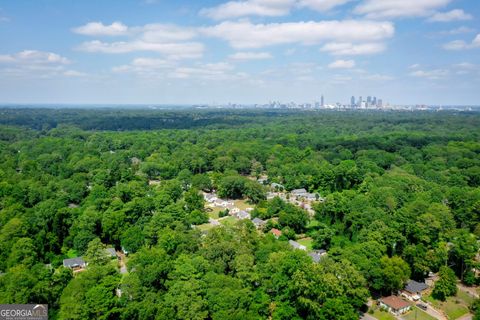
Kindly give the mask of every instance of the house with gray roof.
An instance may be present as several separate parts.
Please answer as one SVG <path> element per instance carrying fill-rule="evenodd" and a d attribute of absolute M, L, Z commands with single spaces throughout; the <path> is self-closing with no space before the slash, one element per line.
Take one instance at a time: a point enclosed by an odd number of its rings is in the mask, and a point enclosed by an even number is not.
<path fill-rule="evenodd" d="M 85 268 L 86 267 L 86 263 L 82 257 L 75 257 L 77 258 L 73 258 L 65 259 L 63 261 L 63 266 L 67 268 L 69 268 L 75 271 L 77 271 Z"/>
<path fill-rule="evenodd" d="M 106 247 L 105 251 L 107 255 L 111 258 L 113 258 L 117 256 L 115 249 L 111 247 L 107 248 Z"/>
<path fill-rule="evenodd" d="M 311 258 L 312 258 L 313 262 L 318 263 L 325 255 L 326 257 L 327 252 L 325 250 L 321 249 L 322 250 L 315 250 L 308 254 Z"/>
<path fill-rule="evenodd" d="M 289 244 L 295 249 L 297 249 L 301 250 L 306 251 L 307 248 L 303 245 L 302 245 L 299 243 L 293 240 L 289 240 Z"/>
<path fill-rule="evenodd" d="M 251 217 L 249 213 L 243 210 L 241 210 L 236 213 L 235 214 L 236 217 L 241 220 L 248 219 L 252 218 Z"/>
<path fill-rule="evenodd" d="M 266 223 L 267 222 L 257 217 L 252 220 L 252 221 L 256 227 L 258 229 L 262 228 Z"/>
<path fill-rule="evenodd" d="M 429 288 L 427 284 L 423 282 L 418 282 L 413 280 L 409 280 L 405 286 L 403 290 L 400 291 L 401 296 L 402 296 L 412 301 L 417 301 L 421 299 L 423 293 Z"/>

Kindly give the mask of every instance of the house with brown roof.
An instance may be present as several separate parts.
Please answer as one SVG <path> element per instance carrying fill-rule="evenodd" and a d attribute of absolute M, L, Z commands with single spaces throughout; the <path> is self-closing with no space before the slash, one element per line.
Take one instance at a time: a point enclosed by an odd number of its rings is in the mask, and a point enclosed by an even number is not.
<path fill-rule="evenodd" d="M 279 230 L 275 228 L 272 228 L 270 232 L 278 239 L 282 234 L 283 233 Z"/>
<path fill-rule="evenodd" d="M 379 302 L 380 307 L 396 315 L 401 315 L 405 313 L 411 309 L 411 304 L 397 296 L 388 296 L 390 297 L 385 297 L 380 299 Z"/>

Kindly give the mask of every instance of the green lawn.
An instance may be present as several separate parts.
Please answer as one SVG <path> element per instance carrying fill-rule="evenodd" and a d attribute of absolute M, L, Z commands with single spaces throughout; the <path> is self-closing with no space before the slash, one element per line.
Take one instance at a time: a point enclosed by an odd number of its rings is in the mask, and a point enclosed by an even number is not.
<path fill-rule="evenodd" d="M 238 221 L 235 217 L 231 216 L 227 216 L 229 217 L 222 218 L 218 220 L 222 225 L 228 226 L 232 226 Z"/>
<path fill-rule="evenodd" d="M 381 309 L 376 309 L 373 314 L 373 317 L 377 318 L 379 320 L 396 320 L 394 316 L 387 312 L 379 310 Z"/>
<path fill-rule="evenodd" d="M 214 226 L 209 223 L 205 223 L 207 224 L 203 224 L 195 226 L 195 228 L 201 231 L 207 231 L 213 228 Z"/>
<path fill-rule="evenodd" d="M 464 291 L 458 290 L 457 294 L 457 298 L 461 300 L 468 305 L 470 305 L 474 302 L 475 298 L 471 296 L 471 295 Z"/>
<path fill-rule="evenodd" d="M 216 207 L 212 208 L 208 208 L 211 210 L 207 210 L 208 215 L 210 218 L 217 219 L 219 218 L 219 212 L 223 211 L 224 209 Z"/>
<path fill-rule="evenodd" d="M 314 219 L 312 219 L 312 221 L 311 219 L 307 225 L 307 229 L 314 228 L 320 225 L 320 222 Z"/>
<path fill-rule="evenodd" d="M 234 200 L 234 205 L 241 210 L 246 210 L 248 208 L 254 208 L 254 205 L 250 204 L 248 204 L 246 200 Z"/>
<path fill-rule="evenodd" d="M 462 294 L 458 295 L 457 293 L 457 297 L 450 297 L 444 302 L 434 299 L 430 296 L 425 297 L 425 300 L 429 301 L 436 309 L 443 310 L 446 314 L 449 319 L 453 320 L 457 319 L 461 317 L 469 312 L 468 306 L 468 302 L 462 301 Z"/>
<path fill-rule="evenodd" d="M 307 250 L 311 251 L 312 249 L 313 241 L 312 239 L 308 237 L 308 238 L 299 239 L 296 241 L 302 245 L 304 245 L 307 249 Z"/>
<path fill-rule="evenodd" d="M 436 318 L 428 314 L 422 310 L 417 307 L 414 307 L 412 310 L 403 316 L 402 315 L 403 319 L 408 320 L 436 320 Z"/>

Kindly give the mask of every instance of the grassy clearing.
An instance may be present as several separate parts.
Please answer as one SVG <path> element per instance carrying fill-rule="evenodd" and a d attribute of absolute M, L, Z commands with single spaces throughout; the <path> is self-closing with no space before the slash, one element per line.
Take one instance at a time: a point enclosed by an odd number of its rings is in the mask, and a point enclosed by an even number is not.
<path fill-rule="evenodd" d="M 414 307 L 412 310 L 403 316 L 402 317 L 403 319 L 408 320 L 436 320 L 436 318 L 428 314 L 422 310 L 417 307 Z"/>
<path fill-rule="evenodd" d="M 195 228 L 201 231 L 207 231 L 213 228 L 214 226 L 212 224 L 208 223 L 205 224 L 199 225 L 198 224 Z"/>
<path fill-rule="evenodd" d="M 374 317 L 379 320 L 396 320 L 394 316 L 387 312 L 379 310 L 381 309 L 376 309 L 373 314 L 373 318 Z"/>
<path fill-rule="evenodd" d="M 312 244 L 313 246 L 313 239 L 309 237 L 308 238 L 298 239 L 297 242 L 306 247 L 309 251 L 313 249 Z"/>
<path fill-rule="evenodd" d="M 235 217 L 229 216 L 218 220 L 221 224 L 227 226 L 231 226 L 236 225 L 234 224 L 238 221 Z"/>
<path fill-rule="evenodd" d="M 248 208 L 254 208 L 254 205 L 247 203 L 247 201 L 245 200 L 235 200 L 234 203 L 235 206 L 241 210 L 246 210 Z"/>
<path fill-rule="evenodd" d="M 441 310 L 446 314 L 449 319 L 454 320 L 459 318 L 470 312 L 468 308 L 469 303 L 461 299 L 462 295 L 458 296 L 458 293 L 456 297 L 450 297 L 444 302 L 434 299 L 430 296 L 425 297 L 425 300 L 429 301 L 436 309 Z"/>

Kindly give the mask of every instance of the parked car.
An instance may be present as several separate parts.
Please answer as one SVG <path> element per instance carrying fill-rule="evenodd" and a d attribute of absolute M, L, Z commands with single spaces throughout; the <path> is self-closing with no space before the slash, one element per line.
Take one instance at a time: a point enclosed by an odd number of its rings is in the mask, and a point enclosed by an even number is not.
<path fill-rule="evenodd" d="M 423 310 L 426 311 L 428 309 L 427 305 L 423 304 L 417 304 L 417 308 L 418 307 Z"/>

